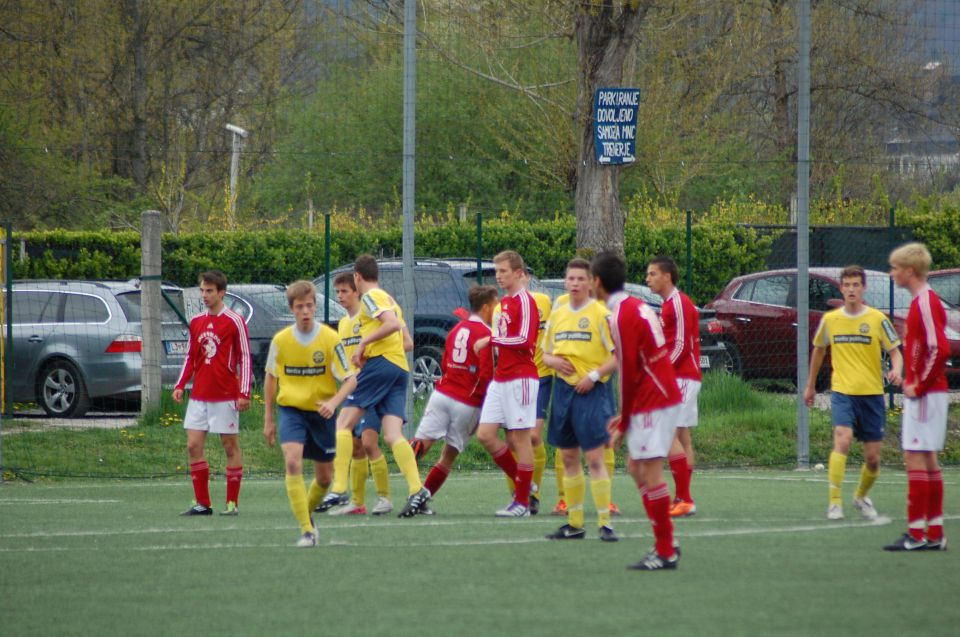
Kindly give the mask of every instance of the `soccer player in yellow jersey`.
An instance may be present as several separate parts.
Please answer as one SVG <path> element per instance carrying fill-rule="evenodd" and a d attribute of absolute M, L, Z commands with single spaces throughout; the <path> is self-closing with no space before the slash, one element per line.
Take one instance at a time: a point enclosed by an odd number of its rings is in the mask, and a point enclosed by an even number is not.
<path fill-rule="evenodd" d="M 604 305 L 590 298 L 591 281 L 590 262 L 576 257 L 566 267 L 565 286 L 569 294 L 569 302 L 553 308 L 543 341 L 544 360 L 557 374 L 548 431 L 548 441 L 562 452 L 567 513 L 567 523 L 548 535 L 547 539 L 581 539 L 585 536 L 583 507 L 586 486 L 581 464 L 581 450 L 586 458 L 591 477 L 591 491 L 597 511 L 600 540 L 618 541 L 610 523 L 611 479 L 604 461 L 604 445 L 608 442 L 607 423 L 614 415 L 609 379 L 618 364 L 613 353 L 615 348 L 607 319 L 610 313 Z"/>
<path fill-rule="evenodd" d="M 834 442 L 828 465 L 829 491 L 828 520 L 843 519 L 841 491 L 848 451 L 854 436 L 863 443 L 865 464 L 861 467 L 860 479 L 854 495 L 853 504 L 867 520 L 875 520 L 878 514 L 868 494 L 878 475 L 885 420 L 881 357 L 883 351 L 889 354 L 891 365 L 886 378 L 897 385 L 902 381 L 903 358 L 899 348 L 900 341 L 890 320 L 881 312 L 864 304 L 863 297 L 866 287 L 866 274 L 860 266 L 850 265 L 841 272 L 841 290 L 844 305 L 823 315 L 813 340 L 814 349 L 811 358 L 804 399 L 808 406 L 814 405 L 815 383 L 826 353 L 826 348 L 830 346 L 832 362 L 831 401 Z"/>
<path fill-rule="evenodd" d="M 342 503 L 347 489 L 348 471 L 353 450 L 352 431 L 367 411 L 374 411 L 380 416 L 384 440 L 391 448 L 396 463 L 408 484 L 408 500 L 399 517 L 412 517 L 418 513 L 429 498 L 429 492 L 423 488 L 413 450 L 401 431 L 404 420 L 409 369 L 404 346 L 402 312 L 392 297 L 378 285 L 379 271 L 375 258 L 370 255 L 361 255 L 354 262 L 354 282 L 361 296 L 360 309 L 360 339 L 350 360 L 359 370 L 356 390 L 347 398 L 337 420 L 336 450 L 332 491 L 325 496 L 324 501 L 335 500 Z"/>
<path fill-rule="evenodd" d="M 330 484 L 335 453 L 335 413 L 337 408 L 356 387 L 356 382 L 337 334 L 328 326 L 315 322 L 316 292 L 314 285 L 307 281 L 296 281 L 287 287 L 287 299 L 296 322 L 276 334 L 271 342 L 267 360 L 264 393 L 265 405 L 263 435 L 271 447 L 276 441 L 277 427 L 274 417 L 274 402 L 279 405 L 279 436 L 285 463 L 286 489 L 291 508 L 300 526 L 301 536 L 296 545 L 305 548 L 317 546 L 317 530 L 310 515 L 307 492 L 302 473 L 303 458 L 313 459 L 315 463 L 315 487 L 321 491 Z"/>

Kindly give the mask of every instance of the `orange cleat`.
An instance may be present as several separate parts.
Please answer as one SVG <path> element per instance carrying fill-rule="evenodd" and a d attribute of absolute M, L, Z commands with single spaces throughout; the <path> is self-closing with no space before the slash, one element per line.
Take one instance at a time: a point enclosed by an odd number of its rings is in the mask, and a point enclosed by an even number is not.
<path fill-rule="evenodd" d="M 615 503 L 611 502 L 609 508 L 609 512 L 611 516 L 620 516 L 621 512 L 619 508 Z"/>
<path fill-rule="evenodd" d="M 681 500 L 675 500 L 670 510 L 670 517 L 689 517 L 696 514 L 696 507 L 694 503 Z"/>
<path fill-rule="evenodd" d="M 560 499 L 552 511 L 550 515 L 562 516 L 567 514 L 567 506 L 564 500 Z"/>

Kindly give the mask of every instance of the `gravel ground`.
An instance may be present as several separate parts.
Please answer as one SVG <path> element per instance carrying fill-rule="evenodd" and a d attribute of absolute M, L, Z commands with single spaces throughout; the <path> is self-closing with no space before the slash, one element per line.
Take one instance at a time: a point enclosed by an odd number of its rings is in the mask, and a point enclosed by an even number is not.
<path fill-rule="evenodd" d="M 0 427 L 3 435 L 34 431 L 40 428 L 52 428 L 76 430 L 95 429 L 107 429 L 118 430 L 136 426 L 138 414 L 133 412 L 88 412 L 83 418 L 50 418 L 40 409 L 20 412 L 13 418 L 3 418 Z"/>

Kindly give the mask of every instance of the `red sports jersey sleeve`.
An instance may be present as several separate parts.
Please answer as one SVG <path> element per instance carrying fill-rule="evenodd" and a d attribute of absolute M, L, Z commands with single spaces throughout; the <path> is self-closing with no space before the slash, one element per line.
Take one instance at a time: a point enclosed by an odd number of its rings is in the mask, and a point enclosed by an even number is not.
<path fill-rule="evenodd" d="M 214 402 L 249 398 L 252 378 L 252 363 L 246 326 L 241 316 L 225 307 L 220 314 L 215 315 L 205 312 L 193 318 L 190 324 L 190 341 L 188 354 L 175 388 L 183 390 L 192 377 L 194 379 L 191 397 L 198 400 Z"/>
<path fill-rule="evenodd" d="M 620 428 L 625 431 L 629 426 L 631 415 L 665 408 L 682 402 L 659 319 L 652 309 L 641 301 L 621 292 L 611 297 L 608 304 L 612 312 L 609 319 L 620 370 L 621 398 L 621 415 Z"/>
<path fill-rule="evenodd" d="M 700 356 L 699 313 L 692 301 L 680 291 L 676 290 L 666 299 L 661 309 L 660 318 L 671 361 L 674 367 L 676 377 L 701 381 Z"/>
<path fill-rule="evenodd" d="M 905 384 L 915 384 L 918 397 L 930 392 L 946 392 L 948 387 L 944 369 L 950 353 L 949 342 L 946 335 L 946 315 L 942 302 L 930 287 L 926 285 L 912 301 L 907 317 L 904 354 Z"/>
<path fill-rule="evenodd" d="M 501 303 L 501 311 L 499 321 L 490 343 L 498 347 L 498 357 L 494 374 L 494 380 L 503 381 L 523 378 L 538 379 L 539 375 L 534 360 L 539 324 L 539 314 L 533 297 L 524 288 L 516 293 L 502 298 Z"/>
<path fill-rule="evenodd" d="M 490 329 L 478 316 L 474 315 L 468 319 L 461 321 L 450 330 L 446 340 L 444 356 L 441 364 L 442 376 L 435 389 L 445 395 L 465 404 L 478 407 L 482 404 L 489 383 L 493 374 L 492 349 L 488 347 L 481 351 L 479 355 L 474 352 L 474 344 L 480 339 L 491 335 Z"/>

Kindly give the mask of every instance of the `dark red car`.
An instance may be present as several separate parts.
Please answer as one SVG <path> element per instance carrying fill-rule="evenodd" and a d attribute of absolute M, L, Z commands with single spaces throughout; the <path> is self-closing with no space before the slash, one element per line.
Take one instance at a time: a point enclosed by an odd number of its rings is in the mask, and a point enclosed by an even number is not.
<path fill-rule="evenodd" d="M 726 345 L 730 359 L 729 370 L 748 378 L 795 379 L 797 364 L 796 348 L 797 310 L 797 269 L 783 269 L 745 275 L 733 279 L 715 299 L 705 306 L 716 311 L 716 319 L 710 328 Z M 843 304 L 840 290 L 840 267 L 811 267 L 809 271 L 809 327 L 811 340 L 824 312 Z M 947 335 L 950 342 L 951 355 L 947 365 L 947 376 L 951 386 L 960 386 L 960 311 L 949 303 L 945 303 L 948 319 Z M 891 281 L 887 273 L 868 270 L 865 297 L 866 304 L 889 313 L 891 301 Z M 907 290 L 893 287 L 894 324 L 902 339 L 906 315 L 912 299 Z M 829 382 L 829 356 L 818 380 L 818 385 L 824 386 Z"/>
<path fill-rule="evenodd" d="M 928 278 L 929 284 L 942 299 L 955 306 L 960 306 L 960 268 L 954 268 L 935 271 L 929 273 Z"/>

